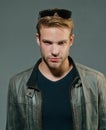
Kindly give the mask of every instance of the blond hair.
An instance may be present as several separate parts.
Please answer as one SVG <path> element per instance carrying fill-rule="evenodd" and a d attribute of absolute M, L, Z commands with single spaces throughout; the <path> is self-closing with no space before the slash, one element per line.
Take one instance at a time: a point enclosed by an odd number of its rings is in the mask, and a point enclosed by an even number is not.
<path fill-rule="evenodd" d="M 74 27 L 74 24 L 72 18 L 65 19 L 60 17 L 56 15 L 57 16 L 46 16 L 39 19 L 36 27 L 37 31 L 37 32 L 40 36 L 40 29 L 43 27 L 65 27 L 69 29 L 70 29 L 70 33 L 71 35 Z"/>

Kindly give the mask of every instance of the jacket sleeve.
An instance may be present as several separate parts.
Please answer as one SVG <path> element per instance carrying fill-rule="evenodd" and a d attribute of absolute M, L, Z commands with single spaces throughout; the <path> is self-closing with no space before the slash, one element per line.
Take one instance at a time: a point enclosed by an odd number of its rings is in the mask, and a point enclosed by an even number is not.
<path fill-rule="evenodd" d="M 13 125 L 14 120 L 13 122 L 14 113 L 13 115 L 14 106 L 13 104 L 14 100 L 13 102 L 14 97 L 13 99 L 14 95 L 13 97 L 14 93 L 12 92 L 14 92 L 13 88 L 14 84 L 13 86 L 13 82 L 14 81 L 10 80 L 8 91 L 7 102 L 7 113 L 6 126 L 6 130 L 14 130 Z"/>
<path fill-rule="evenodd" d="M 99 130 L 106 130 L 106 78 L 103 76 L 102 78 L 97 81 L 99 81 L 98 85 L 99 89 L 99 101 L 98 99 L 99 103 Z"/>
<path fill-rule="evenodd" d="M 8 91 L 7 106 L 7 115 L 6 126 L 6 130 L 28 130 L 28 121 L 27 123 L 28 119 L 28 110 L 27 112 L 28 105 L 26 101 L 27 101 L 27 97 L 25 96 L 26 92 L 25 90 L 26 90 L 26 81 L 24 82 L 23 78 L 19 75 L 17 75 L 13 77 L 10 81 Z M 24 85 L 25 83 L 25 88 L 24 87 L 23 83 Z"/>

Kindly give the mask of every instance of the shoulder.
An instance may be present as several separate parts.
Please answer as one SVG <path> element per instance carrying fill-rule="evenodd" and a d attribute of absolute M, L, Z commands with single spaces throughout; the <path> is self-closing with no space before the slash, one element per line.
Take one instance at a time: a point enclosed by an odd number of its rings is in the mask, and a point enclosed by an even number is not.
<path fill-rule="evenodd" d="M 34 67 L 31 67 L 27 69 L 22 71 L 23 72 L 20 72 L 12 76 L 10 79 L 9 85 L 10 87 L 15 86 L 19 86 L 21 84 L 26 84 L 32 72 L 33 68 Z"/>
<path fill-rule="evenodd" d="M 106 94 L 105 95 L 106 89 L 106 78 L 103 73 L 100 72 L 96 70 L 91 68 L 78 63 L 77 62 L 76 66 L 78 70 L 80 76 L 83 84 L 85 89 L 86 87 L 89 91 L 89 89 L 93 91 L 91 92 L 95 92 L 95 90 L 98 94 L 98 92 L 105 96 Z"/>
<path fill-rule="evenodd" d="M 78 70 L 79 74 L 81 77 L 81 78 L 93 81 L 94 83 L 94 81 L 97 82 L 106 82 L 106 78 L 105 78 L 104 74 L 99 71 L 96 70 L 86 66 L 78 63 L 76 63 L 76 66 Z"/>
<path fill-rule="evenodd" d="M 87 75 L 85 74 L 95 76 L 104 77 L 104 74 L 99 71 L 84 65 L 77 63 L 76 62 L 76 66 L 79 72 L 80 73 L 84 75 Z"/>

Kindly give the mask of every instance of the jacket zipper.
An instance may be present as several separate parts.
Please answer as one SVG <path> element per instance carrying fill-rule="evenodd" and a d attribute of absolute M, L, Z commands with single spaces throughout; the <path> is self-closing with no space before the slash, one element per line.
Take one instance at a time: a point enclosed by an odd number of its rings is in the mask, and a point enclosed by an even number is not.
<path fill-rule="evenodd" d="M 39 96 L 37 95 L 38 98 L 40 96 L 41 104 L 41 130 L 43 130 L 43 115 L 42 108 L 43 104 L 42 106 L 43 102 L 42 104 L 43 101 L 42 94 L 41 90 L 38 91 L 39 95 Z M 38 100 L 40 99 L 36 99 Z"/>
<path fill-rule="evenodd" d="M 70 90 L 70 95 L 71 99 L 69 100 L 72 100 L 72 92 L 75 87 L 77 87 L 77 88 L 81 86 L 81 81 L 79 76 L 75 77 L 74 81 L 72 83 Z M 72 102 L 73 101 L 69 101 L 71 102 L 72 113 L 73 126 L 74 130 L 77 130 L 76 125 L 77 125 L 76 122 L 76 113 L 75 115 L 76 111 L 75 113 L 75 107 L 73 103 Z"/>
<path fill-rule="evenodd" d="M 43 103 L 42 92 L 40 90 L 41 95 L 40 93 L 41 97 L 41 126 L 42 128 L 41 129 L 43 130 L 43 113 L 42 109 Z"/>

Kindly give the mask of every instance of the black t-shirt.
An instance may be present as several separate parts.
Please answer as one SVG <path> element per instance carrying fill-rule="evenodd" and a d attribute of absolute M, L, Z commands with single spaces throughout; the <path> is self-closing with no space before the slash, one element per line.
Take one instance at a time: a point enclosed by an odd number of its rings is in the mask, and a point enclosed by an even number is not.
<path fill-rule="evenodd" d="M 46 130 L 73 130 L 72 115 L 71 105 L 70 100 L 70 94 L 71 84 L 74 79 L 76 75 L 76 70 L 74 66 L 73 69 L 63 78 L 57 81 L 52 81 L 43 76 L 39 70 L 38 73 L 38 86 L 42 93 L 42 99 L 43 99 L 42 103 L 42 107 L 43 121 L 42 119 L 43 125 L 43 129 Z"/>

